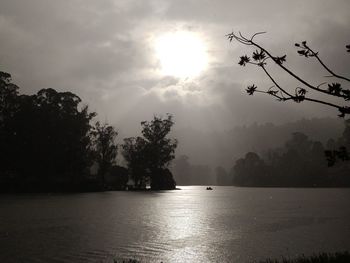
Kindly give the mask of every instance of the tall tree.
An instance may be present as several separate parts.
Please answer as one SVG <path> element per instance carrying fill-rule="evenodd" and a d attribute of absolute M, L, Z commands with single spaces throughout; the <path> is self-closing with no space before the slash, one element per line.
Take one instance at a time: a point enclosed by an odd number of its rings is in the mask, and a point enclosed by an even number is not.
<path fill-rule="evenodd" d="M 34 187 L 45 188 L 64 183 L 78 186 L 88 172 L 92 162 L 92 157 L 90 133 L 91 129 L 90 121 L 97 114 L 89 112 L 88 107 L 80 105 L 81 99 L 75 94 L 68 92 L 58 92 L 53 89 L 43 89 L 33 95 L 18 95 L 18 87 L 11 83 L 11 75 L 3 72 L 0 75 L 0 138 L 2 146 L 0 152 L 1 163 L 0 168 L 2 175 L 10 174 L 23 188 Z"/>
<path fill-rule="evenodd" d="M 128 165 L 128 169 L 131 176 L 137 189 L 145 188 L 149 180 L 149 172 L 147 169 L 146 147 L 147 143 L 142 137 L 132 137 L 124 139 L 124 143 L 121 148 L 123 149 L 122 154 Z"/>
<path fill-rule="evenodd" d="M 152 121 L 147 121 L 141 122 L 142 130 L 142 137 L 128 138 L 124 140 L 123 149 L 123 155 L 126 161 L 127 161 L 136 185 L 140 186 L 149 180 L 151 184 L 151 188 L 155 190 L 166 188 L 174 188 L 175 184 L 168 167 L 170 163 L 175 157 L 175 150 L 177 146 L 177 139 L 172 139 L 167 137 L 174 123 L 171 115 L 167 115 L 167 117 L 163 118 L 155 116 Z"/>
<path fill-rule="evenodd" d="M 267 179 L 267 167 L 264 162 L 259 155 L 254 152 L 248 152 L 245 157 L 237 160 L 231 172 L 233 175 L 233 184 L 241 186 L 260 186 L 267 182 L 269 183 Z"/>
<path fill-rule="evenodd" d="M 16 141 L 16 135 L 15 131 L 12 126 L 12 119 L 18 108 L 18 98 L 19 100 L 18 91 L 19 87 L 12 83 L 11 75 L 8 73 L 0 71 L 0 146 L 1 144 L 0 153 L 0 176 L 4 176 L 14 171 L 16 166 L 16 149 L 14 149 L 13 145 Z"/>
<path fill-rule="evenodd" d="M 92 132 L 95 152 L 96 156 L 96 160 L 99 166 L 98 170 L 98 174 L 102 184 L 105 185 L 105 175 L 111 168 L 115 162 L 116 157 L 118 148 L 115 140 L 118 134 L 114 127 L 107 124 L 100 125 L 100 122 L 96 122 L 95 126 Z"/>
<path fill-rule="evenodd" d="M 15 110 L 17 105 L 18 93 L 18 89 L 20 88 L 16 85 L 12 83 L 11 75 L 9 73 L 3 72 L 0 71 L 0 124 L 4 125 L 5 120 L 13 116 Z"/>

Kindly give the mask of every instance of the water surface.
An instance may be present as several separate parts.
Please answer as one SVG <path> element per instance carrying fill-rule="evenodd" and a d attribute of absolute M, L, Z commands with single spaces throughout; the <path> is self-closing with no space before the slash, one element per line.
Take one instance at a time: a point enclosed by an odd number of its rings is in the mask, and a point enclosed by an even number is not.
<path fill-rule="evenodd" d="M 301 189 L 214 187 L 214 191 L 206 191 L 204 186 L 184 187 L 180 190 L 157 192 L 116 192 L 68 194 L 4 195 L 0 196 L 0 262 L 113 262 L 113 258 L 133 258 L 149 262 L 249 262 L 270 257 L 292 256 L 316 253 L 322 251 L 350 250 L 350 189 Z"/>

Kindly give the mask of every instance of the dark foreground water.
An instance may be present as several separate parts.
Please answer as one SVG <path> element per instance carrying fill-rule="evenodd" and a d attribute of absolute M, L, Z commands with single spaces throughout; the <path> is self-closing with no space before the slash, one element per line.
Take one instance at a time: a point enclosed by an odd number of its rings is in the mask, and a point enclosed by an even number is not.
<path fill-rule="evenodd" d="M 302 253 L 309 254 L 322 251 L 350 250 L 350 189 L 293 189 L 214 187 L 214 191 L 206 191 L 204 186 L 184 187 L 180 190 L 159 192 L 109 192 L 101 193 L 0 196 L 0 262 L 112 262 L 114 258 L 133 258 L 149 262 L 248 262 L 268 257 L 295 256 Z"/>

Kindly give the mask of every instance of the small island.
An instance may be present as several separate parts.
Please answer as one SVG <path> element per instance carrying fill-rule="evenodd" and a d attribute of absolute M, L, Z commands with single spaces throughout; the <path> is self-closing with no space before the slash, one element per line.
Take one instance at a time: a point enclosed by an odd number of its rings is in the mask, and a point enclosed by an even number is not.
<path fill-rule="evenodd" d="M 176 188 L 176 184 L 172 174 L 168 168 L 170 162 L 174 159 L 177 140 L 167 137 L 174 123 L 172 116 L 168 114 L 165 118 L 154 116 L 153 121 L 142 121 L 142 136 L 126 138 L 120 148 L 127 167 L 116 165 L 116 158 L 118 151 L 116 140 L 118 133 L 113 126 L 94 121 L 97 113 L 90 111 L 77 95 L 70 92 L 59 92 L 53 89 L 43 89 L 32 95 L 19 94 L 19 87 L 12 82 L 11 75 L 5 72 L 0 72 L 0 130 L 1 134 L 0 169 L 0 192 L 64 192 L 87 191 L 122 190 L 130 189 L 137 190 L 145 189 L 148 184 L 151 190 L 171 190 Z"/>

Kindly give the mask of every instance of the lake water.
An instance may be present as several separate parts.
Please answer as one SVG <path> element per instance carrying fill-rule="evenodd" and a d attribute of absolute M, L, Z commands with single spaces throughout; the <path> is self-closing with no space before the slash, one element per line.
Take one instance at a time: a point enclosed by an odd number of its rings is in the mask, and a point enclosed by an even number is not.
<path fill-rule="evenodd" d="M 301 189 L 214 187 L 214 191 L 206 191 L 204 186 L 188 186 L 180 190 L 157 192 L 115 192 L 70 194 L 0 195 L 0 262 L 113 262 L 113 258 L 133 258 L 147 262 L 250 262 L 268 257 L 295 256 L 303 253 L 310 254 L 322 251 L 330 252 L 350 249 L 350 189 Z"/>

